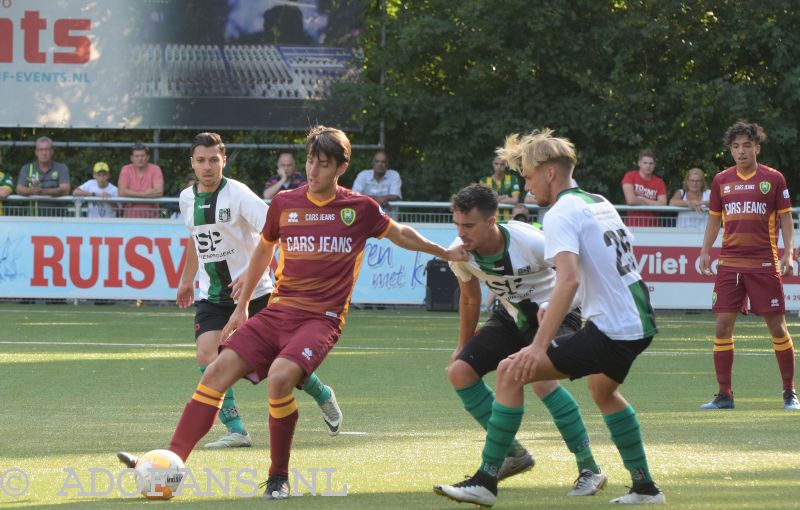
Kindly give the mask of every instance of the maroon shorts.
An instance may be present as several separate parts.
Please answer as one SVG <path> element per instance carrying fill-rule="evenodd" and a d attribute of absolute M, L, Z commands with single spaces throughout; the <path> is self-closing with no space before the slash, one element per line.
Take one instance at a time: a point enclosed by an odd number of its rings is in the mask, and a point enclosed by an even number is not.
<path fill-rule="evenodd" d="M 253 371 L 246 376 L 254 385 L 266 378 L 273 361 L 279 357 L 288 359 L 299 365 L 306 372 L 298 387 L 305 383 L 306 379 L 322 362 L 338 340 L 341 333 L 337 320 L 297 309 L 270 306 L 251 317 L 226 340 L 221 344 L 219 349 L 230 348 L 238 354 L 249 364 Z"/>
<path fill-rule="evenodd" d="M 750 300 L 750 309 L 756 314 L 760 316 L 775 314 L 783 314 L 785 310 L 782 280 L 776 272 L 762 273 L 750 273 L 730 271 L 720 271 L 716 279 L 712 301 L 712 312 L 717 313 L 737 313 L 741 310 L 746 298 Z"/>

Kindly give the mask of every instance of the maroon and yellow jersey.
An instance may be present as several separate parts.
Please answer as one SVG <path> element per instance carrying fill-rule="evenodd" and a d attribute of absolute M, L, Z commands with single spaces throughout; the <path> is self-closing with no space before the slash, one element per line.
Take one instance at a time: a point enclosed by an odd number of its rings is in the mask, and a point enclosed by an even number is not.
<path fill-rule="evenodd" d="M 759 164 L 755 173 L 745 179 L 732 167 L 717 174 L 712 181 L 709 208 L 709 214 L 722 217 L 724 231 L 718 269 L 723 270 L 755 272 L 780 272 L 777 242 L 780 224 L 779 216 L 792 210 L 785 178 L 780 172 L 764 165 Z"/>
<path fill-rule="evenodd" d="M 343 326 L 349 303 L 358 275 L 366 242 L 369 238 L 385 236 L 393 222 L 372 198 L 355 193 L 348 189 L 339 187 L 334 198 L 319 203 L 307 194 L 307 185 L 277 194 L 271 201 L 262 235 L 269 242 L 280 241 L 280 258 L 276 274 L 276 284 L 268 306 L 285 306 L 325 315 L 339 321 L 339 326 Z"/>

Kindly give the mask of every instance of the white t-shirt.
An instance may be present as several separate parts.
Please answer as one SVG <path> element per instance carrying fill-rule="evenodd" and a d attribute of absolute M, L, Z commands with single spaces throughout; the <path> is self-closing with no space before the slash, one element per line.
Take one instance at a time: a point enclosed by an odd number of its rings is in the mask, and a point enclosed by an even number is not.
<path fill-rule="evenodd" d="M 676 228 L 701 229 L 705 229 L 708 218 L 708 212 L 701 212 L 691 209 L 689 210 L 678 212 L 676 224 Z M 702 201 L 708 203 L 710 196 L 710 190 L 705 190 L 702 195 Z M 681 199 L 686 199 L 686 193 L 684 190 L 680 190 Z"/>
<path fill-rule="evenodd" d="M 359 193 L 371 196 L 377 196 L 396 195 L 402 199 L 401 187 L 402 183 L 400 175 L 396 170 L 388 169 L 380 181 L 376 180 L 374 176 L 374 170 L 369 169 L 359 172 L 353 184 L 352 190 Z"/>
<path fill-rule="evenodd" d="M 550 263 L 554 263 L 555 256 L 563 251 L 578 254 L 580 263 L 579 271 L 580 283 L 577 293 L 584 319 L 593 321 L 597 328 L 613 340 L 636 340 L 655 335 L 657 331 L 647 288 L 636 269 L 636 265 L 632 250 L 633 236 L 624 224 L 616 210 L 604 197 L 575 188 L 563 191 L 544 218 L 545 244 L 545 258 Z"/>
<path fill-rule="evenodd" d="M 87 202 L 87 217 L 104 217 L 111 218 L 115 217 L 118 209 L 117 204 L 112 204 L 100 202 Z M 95 179 L 90 179 L 78 187 L 85 192 L 98 194 L 106 193 L 113 197 L 119 196 L 117 187 L 109 182 L 105 188 L 100 188 Z"/>
<path fill-rule="evenodd" d="M 228 284 L 246 271 L 253 249 L 260 243 L 261 231 L 265 223 L 268 206 L 243 183 L 224 177 L 219 187 L 214 193 L 196 193 L 196 185 L 183 190 L 180 195 L 179 205 L 184 220 L 193 238 L 199 262 L 200 284 L 200 298 L 215 303 L 233 305 Z M 251 298 L 260 297 L 272 291 L 274 286 L 267 270 L 255 288 Z"/>
<path fill-rule="evenodd" d="M 466 282 L 476 277 L 483 282 L 493 291 L 509 314 L 513 317 L 520 329 L 527 329 L 527 321 L 522 313 L 520 305 L 525 299 L 537 304 L 548 300 L 555 285 L 555 272 L 544 258 L 545 237 L 539 229 L 527 223 L 512 220 L 502 225 L 498 225 L 506 240 L 505 248 L 502 253 L 494 257 L 478 257 L 471 252 L 468 261 L 448 263 L 459 280 Z M 450 249 L 462 245 L 461 239 L 457 237 L 451 244 Z"/>

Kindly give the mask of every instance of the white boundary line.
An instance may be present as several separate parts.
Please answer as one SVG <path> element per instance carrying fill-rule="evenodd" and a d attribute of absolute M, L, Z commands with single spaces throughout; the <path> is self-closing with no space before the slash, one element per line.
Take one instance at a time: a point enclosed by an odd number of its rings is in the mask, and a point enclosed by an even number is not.
<path fill-rule="evenodd" d="M 185 343 L 156 344 L 152 343 L 121 343 L 99 342 L 65 342 L 43 341 L 0 341 L 0 345 L 40 345 L 63 346 L 86 346 L 109 347 L 128 347 L 173 349 L 184 348 L 195 348 L 195 344 Z M 396 347 L 336 346 L 332 352 L 363 351 L 392 352 L 452 352 L 453 348 L 427 347 Z M 705 351 L 689 351 L 681 350 L 667 351 L 649 350 L 644 352 L 643 355 L 650 356 L 691 356 L 698 355 L 707 356 L 711 354 L 711 349 Z M 737 355 L 752 356 L 774 356 L 773 352 L 743 352 L 737 349 Z"/>

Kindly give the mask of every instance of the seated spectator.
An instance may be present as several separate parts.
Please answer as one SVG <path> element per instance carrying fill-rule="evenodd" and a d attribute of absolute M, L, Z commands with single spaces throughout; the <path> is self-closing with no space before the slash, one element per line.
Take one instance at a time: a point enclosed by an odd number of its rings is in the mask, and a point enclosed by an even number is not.
<path fill-rule="evenodd" d="M 161 168 L 157 165 L 149 163 L 149 148 L 143 144 L 134 144 L 131 149 L 130 159 L 132 163 L 122 167 L 118 182 L 119 196 L 137 198 L 159 198 L 163 196 L 163 174 Z M 159 204 L 155 203 L 129 203 L 124 205 L 124 218 L 157 218 L 160 214 Z"/>
<path fill-rule="evenodd" d="M 19 172 L 16 189 L 17 194 L 25 196 L 37 196 L 58 197 L 68 195 L 71 189 L 69 170 L 65 164 L 53 161 L 53 155 L 52 140 L 47 137 L 39 137 L 35 143 L 36 161 L 23 165 Z M 34 200 L 29 203 L 28 215 L 35 216 L 62 216 L 66 214 L 68 204 L 64 203 Z"/>
<path fill-rule="evenodd" d="M 621 182 L 626 204 L 631 205 L 639 205 L 662 206 L 667 205 L 666 192 L 666 185 L 660 177 L 654 175 L 656 164 L 655 152 L 650 149 L 644 149 L 639 153 L 638 170 L 631 170 L 627 172 Z M 660 213 L 644 211 L 627 211 L 626 225 L 634 227 L 648 227 L 661 226 L 659 222 Z"/>
<path fill-rule="evenodd" d="M 306 183 L 306 178 L 302 173 L 295 171 L 295 160 L 292 154 L 287 152 L 279 153 L 277 164 L 276 175 L 273 176 L 266 182 L 263 194 L 264 199 L 272 199 L 278 192 L 297 188 Z"/>
<path fill-rule="evenodd" d="M 0 216 L 4 215 L 3 214 L 3 199 L 9 196 L 13 191 L 13 183 L 11 174 L 6 173 L 0 170 Z M 0 165 L 2 162 L 2 153 L 0 153 Z"/>
<path fill-rule="evenodd" d="M 710 195 L 710 189 L 708 189 L 704 172 L 699 168 L 692 168 L 686 174 L 683 185 L 683 189 L 676 190 L 669 202 L 670 206 L 686 207 L 691 210 L 685 211 L 678 212 L 676 227 L 680 228 L 705 229 L 708 217 L 708 206 Z"/>
<path fill-rule="evenodd" d="M 106 198 L 110 198 L 119 196 L 117 187 L 109 182 L 109 167 L 107 163 L 101 161 L 96 163 L 93 168 L 93 178 L 87 181 L 75 189 L 73 193 L 74 196 L 88 196 Z M 87 211 L 87 217 L 111 218 L 116 217 L 119 208 L 119 204 L 114 203 L 98 202 L 92 201 L 88 203 Z"/>
<path fill-rule="evenodd" d="M 519 197 L 521 188 L 517 176 L 508 173 L 508 167 L 506 161 L 496 155 L 492 160 L 493 174 L 483 178 L 479 182 L 485 184 L 495 190 L 498 195 L 498 203 L 503 204 L 515 204 L 519 202 Z M 511 211 L 508 209 L 498 209 L 496 215 L 498 221 L 508 221 L 511 217 Z"/>
<path fill-rule="evenodd" d="M 372 169 L 363 170 L 357 175 L 352 188 L 353 191 L 369 196 L 378 202 L 384 209 L 387 213 L 392 214 L 396 212 L 388 208 L 388 203 L 392 201 L 402 200 L 402 196 L 401 192 L 402 182 L 400 175 L 396 170 L 388 169 L 388 154 L 382 150 L 375 153 L 372 163 Z"/>

